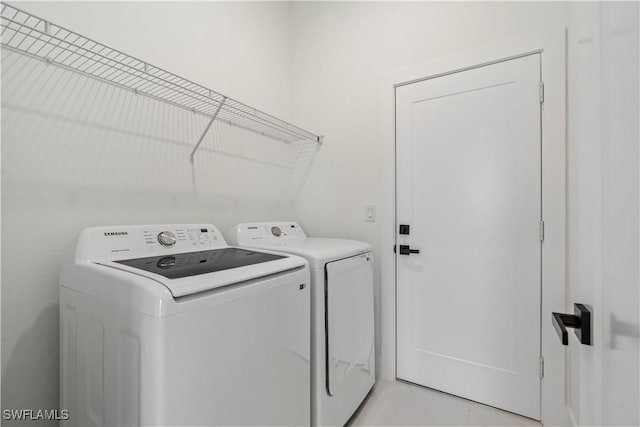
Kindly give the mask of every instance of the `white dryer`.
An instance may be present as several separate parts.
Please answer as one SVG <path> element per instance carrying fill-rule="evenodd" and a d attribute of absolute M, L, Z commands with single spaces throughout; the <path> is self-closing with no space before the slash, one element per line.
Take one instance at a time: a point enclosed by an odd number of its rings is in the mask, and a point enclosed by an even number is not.
<path fill-rule="evenodd" d="M 358 241 L 328 238 L 309 238 L 296 222 L 240 223 L 228 233 L 228 241 L 243 247 L 264 248 L 297 255 L 305 258 L 309 263 L 311 270 L 311 342 L 312 356 L 311 397 L 312 426 L 341 426 L 345 424 L 363 401 L 375 382 L 373 263 L 370 244 Z"/>
<path fill-rule="evenodd" d="M 232 425 L 308 425 L 310 421 L 310 311 L 309 268 L 304 258 L 265 250 L 250 250 L 228 247 L 216 227 L 210 224 L 100 227 L 85 229 L 80 236 L 74 256 L 63 267 L 60 286 L 61 342 L 61 407 L 69 410 L 70 419 L 64 425 L 87 426 L 189 425 L 193 426 Z"/>

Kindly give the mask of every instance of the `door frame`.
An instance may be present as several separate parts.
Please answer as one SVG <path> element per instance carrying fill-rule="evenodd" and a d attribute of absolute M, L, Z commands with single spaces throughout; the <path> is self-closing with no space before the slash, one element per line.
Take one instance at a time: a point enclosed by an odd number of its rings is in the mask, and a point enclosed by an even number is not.
<path fill-rule="evenodd" d="M 381 198 L 379 202 L 379 218 L 381 277 L 380 301 L 381 313 L 381 359 L 378 364 L 381 378 L 396 380 L 396 258 L 393 250 L 396 240 L 396 226 L 395 89 L 399 86 L 537 53 L 541 53 L 541 73 L 544 84 L 544 104 L 542 110 L 542 157 L 542 216 L 545 223 L 545 235 L 542 247 L 541 322 L 541 352 L 544 359 L 544 376 L 541 382 L 541 420 L 546 425 L 565 425 L 567 410 L 565 400 L 565 350 L 559 341 L 551 321 L 551 312 L 563 312 L 566 307 L 566 28 L 557 28 L 537 32 L 499 42 L 476 49 L 391 71 L 380 77 L 380 111 L 379 126 L 381 159 Z"/>

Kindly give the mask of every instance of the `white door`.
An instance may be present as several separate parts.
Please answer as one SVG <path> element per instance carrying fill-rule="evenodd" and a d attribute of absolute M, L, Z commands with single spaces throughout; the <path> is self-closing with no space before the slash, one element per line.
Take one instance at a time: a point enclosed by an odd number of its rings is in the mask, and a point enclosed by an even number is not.
<path fill-rule="evenodd" d="M 401 86 L 396 89 L 396 129 L 397 225 L 409 225 L 409 235 L 397 233 L 397 374 L 398 378 L 540 420 L 540 403 L 541 217 L 541 153 L 540 54 L 518 58 Z M 408 246 L 421 252 L 404 255 Z"/>
<path fill-rule="evenodd" d="M 583 303 L 592 309 L 592 346 L 581 345 L 571 331 L 566 349 L 568 353 L 566 387 L 569 418 L 567 425 L 606 426 L 640 425 L 640 319 L 639 258 L 640 251 L 639 222 L 639 148 L 640 112 L 638 68 L 640 57 L 639 20 L 640 6 L 637 2 L 578 2 L 569 6 L 568 71 L 569 84 L 568 187 L 568 292 L 566 312 L 571 314 L 574 303 Z"/>

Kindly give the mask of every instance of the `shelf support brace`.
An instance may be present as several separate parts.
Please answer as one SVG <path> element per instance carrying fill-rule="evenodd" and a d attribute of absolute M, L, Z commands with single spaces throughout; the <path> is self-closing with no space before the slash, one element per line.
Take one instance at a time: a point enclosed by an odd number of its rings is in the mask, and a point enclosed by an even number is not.
<path fill-rule="evenodd" d="M 220 111 L 227 99 L 227 97 L 223 97 L 222 101 L 221 101 L 216 110 L 212 116 L 203 133 L 200 137 L 190 155 L 190 162 L 193 163 L 194 161 L 194 156 L 196 152 L 201 144 L 204 138 L 210 129 Z"/>

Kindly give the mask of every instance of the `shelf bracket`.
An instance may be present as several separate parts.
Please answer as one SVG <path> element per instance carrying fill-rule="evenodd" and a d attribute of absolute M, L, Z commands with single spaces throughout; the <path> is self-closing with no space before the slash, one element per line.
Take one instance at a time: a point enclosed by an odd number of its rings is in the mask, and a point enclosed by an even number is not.
<path fill-rule="evenodd" d="M 194 156 L 196 152 L 201 144 L 204 138 L 210 129 L 212 125 L 216 119 L 220 111 L 227 99 L 227 97 L 223 97 L 222 101 L 221 101 L 216 110 L 212 116 L 204 131 L 200 137 L 190 155 L 190 162 L 193 163 L 194 161 Z"/>

